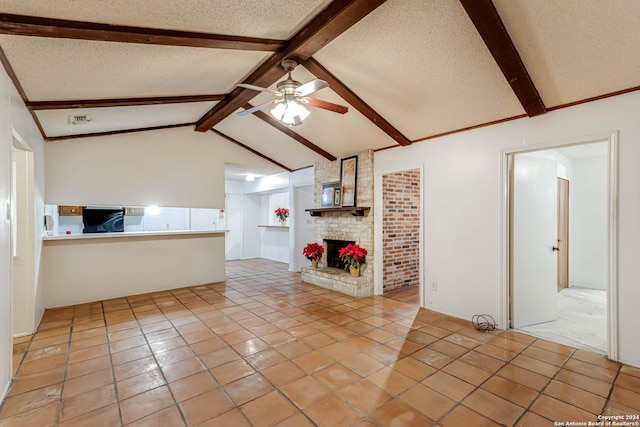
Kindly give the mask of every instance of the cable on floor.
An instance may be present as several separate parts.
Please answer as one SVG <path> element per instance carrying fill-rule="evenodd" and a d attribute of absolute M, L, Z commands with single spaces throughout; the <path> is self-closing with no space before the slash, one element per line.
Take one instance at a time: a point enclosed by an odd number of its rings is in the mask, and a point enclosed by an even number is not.
<path fill-rule="evenodd" d="M 486 332 L 493 331 L 496 327 L 496 323 L 492 316 L 485 314 L 481 314 L 472 316 L 472 323 L 475 329 L 482 332 Z"/>

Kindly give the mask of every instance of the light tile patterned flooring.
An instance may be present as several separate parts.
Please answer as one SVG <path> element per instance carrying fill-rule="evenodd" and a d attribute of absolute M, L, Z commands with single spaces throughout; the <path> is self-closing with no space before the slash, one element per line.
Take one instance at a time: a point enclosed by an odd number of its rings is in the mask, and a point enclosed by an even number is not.
<path fill-rule="evenodd" d="M 512 332 L 478 333 L 467 322 L 386 297 L 357 299 L 302 283 L 299 274 L 287 272 L 284 264 L 258 260 L 228 262 L 226 283 L 146 294 L 47 311 L 36 336 L 14 340 L 16 380 L 0 411 L 0 426 L 234 426 L 433 426 L 552 426 L 554 421 L 596 421 L 598 414 L 640 414 L 640 369 L 623 366 L 594 354 Z"/>

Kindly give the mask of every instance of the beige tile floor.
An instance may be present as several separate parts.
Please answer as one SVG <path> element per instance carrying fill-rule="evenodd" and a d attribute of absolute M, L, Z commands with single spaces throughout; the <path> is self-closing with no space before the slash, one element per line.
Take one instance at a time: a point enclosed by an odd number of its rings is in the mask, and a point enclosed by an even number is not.
<path fill-rule="evenodd" d="M 228 262 L 226 282 L 121 298 L 47 311 L 37 334 L 14 341 L 15 381 L 0 410 L 0 426 L 235 426 L 444 426 L 552 426 L 554 421 L 596 421 L 598 414 L 640 414 L 640 370 L 609 361 L 602 356 L 512 332 L 478 333 L 468 321 L 445 316 L 392 298 L 376 297 L 357 299 L 302 283 L 299 274 L 286 272 L 286 265 L 263 260 Z"/>

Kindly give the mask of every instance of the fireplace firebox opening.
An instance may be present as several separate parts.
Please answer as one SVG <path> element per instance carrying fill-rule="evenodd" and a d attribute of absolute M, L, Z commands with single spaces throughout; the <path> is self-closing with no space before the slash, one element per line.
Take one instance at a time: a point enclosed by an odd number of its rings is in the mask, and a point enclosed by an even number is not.
<path fill-rule="evenodd" d="M 339 251 L 344 247 L 350 244 L 354 244 L 356 241 L 349 241 L 329 239 L 324 240 L 326 247 L 326 257 L 327 267 L 342 269 L 345 269 L 345 263 L 343 263 L 339 256 Z"/>

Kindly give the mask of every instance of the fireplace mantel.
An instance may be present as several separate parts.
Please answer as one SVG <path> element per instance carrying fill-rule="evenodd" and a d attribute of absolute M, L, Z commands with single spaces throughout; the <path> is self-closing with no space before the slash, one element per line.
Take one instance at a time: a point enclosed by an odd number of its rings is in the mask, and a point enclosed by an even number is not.
<path fill-rule="evenodd" d="M 333 207 L 331 208 L 315 208 L 305 209 L 305 211 L 309 212 L 312 217 L 319 217 L 323 215 L 323 213 L 346 212 L 350 212 L 354 216 L 364 216 L 371 209 L 368 207 Z"/>

